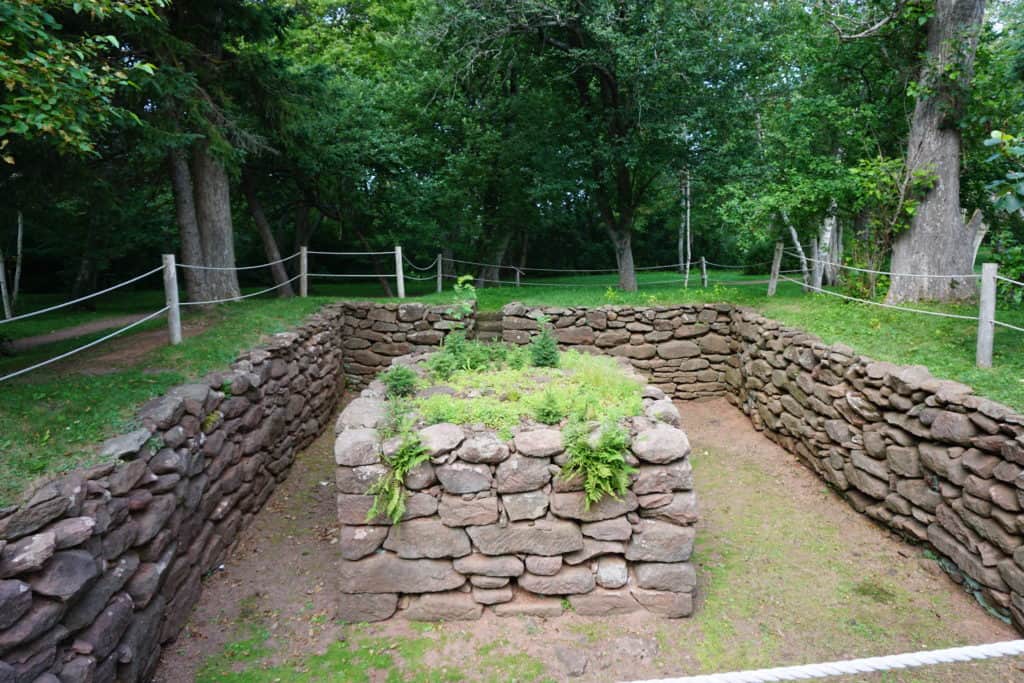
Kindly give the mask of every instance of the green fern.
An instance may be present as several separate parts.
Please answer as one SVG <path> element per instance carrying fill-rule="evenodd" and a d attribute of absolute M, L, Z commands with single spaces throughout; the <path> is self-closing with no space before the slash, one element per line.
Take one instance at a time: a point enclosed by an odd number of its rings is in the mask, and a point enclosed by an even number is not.
<path fill-rule="evenodd" d="M 367 514 L 366 521 L 370 522 L 383 513 L 396 525 L 405 513 L 408 494 L 405 485 L 406 476 L 415 467 L 429 459 L 428 451 L 423 447 L 418 437 L 407 431 L 403 436 L 402 444 L 393 456 L 383 458 L 389 470 L 368 489 L 367 494 L 374 496 L 374 502 Z"/>
<path fill-rule="evenodd" d="M 586 509 L 606 496 L 620 498 L 629 488 L 630 476 L 637 471 L 627 463 L 625 457 L 630 441 L 628 432 L 615 422 L 607 422 L 602 426 L 597 443 L 592 445 L 589 440 L 591 431 L 585 422 L 573 422 L 564 431 L 567 446 L 568 460 L 560 475 L 567 480 L 579 475 L 583 478 Z"/>

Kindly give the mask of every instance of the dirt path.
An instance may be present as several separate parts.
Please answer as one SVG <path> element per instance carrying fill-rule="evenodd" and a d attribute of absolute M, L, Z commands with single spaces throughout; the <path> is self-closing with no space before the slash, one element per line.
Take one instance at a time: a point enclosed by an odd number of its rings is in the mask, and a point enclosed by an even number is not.
<path fill-rule="evenodd" d="M 670 621 L 639 613 L 625 617 L 589 618 L 568 614 L 554 620 L 485 616 L 481 621 L 432 625 L 412 624 L 399 619 L 366 627 L 334 624 L 331 579 L 336 558 L 330 433 L 298 457 L 292 473 L 242 539 L 230 561 L 207 581 L 203 599 L 184 634 L 165 651 L 157 681 L 521 681 L 566 680 L 569 668 L 585 663 L 584 681 L 616 681 L 812 662 L 1017 638 L 1012 628 L 986 614 L 916 547 L 901 542 L 848 507 L 795 459 L 753 430 L 746 418 L 723 400 L 679 404 L 694 447 L 693 464 L 703 512 L 695 555 L 701 579 L 699 608 L 693 619 Z M 1017 658 L 837 680 L 858 681 L 1017 681 L 1024 678 L 1024 660 Z"/>
<path fill-rule="evenodd" d="M 147 314 L 135 314 L 99 319 L 47 333 L 13 340 L 8 344 L 13 352 L 21 352 L 45 345 L 107 330 L 123 327 L 144 318 Z"/>

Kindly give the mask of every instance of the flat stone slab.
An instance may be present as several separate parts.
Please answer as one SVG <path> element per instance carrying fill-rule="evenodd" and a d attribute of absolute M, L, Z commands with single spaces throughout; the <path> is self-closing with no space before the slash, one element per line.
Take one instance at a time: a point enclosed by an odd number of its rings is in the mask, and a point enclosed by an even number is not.
<path fill-rule="evenodd" d="M 607 616 L 631 613 L 640 610 L 640 605 L 627 588 L 614 589 L 596 588 L 588 593 L 569 596 L 570 605 L 576 613 L 583 616 Z"/>
<path fill-rule="evenodd" d="M 462 557 L 470 554 L 471 548 L 469 538 L 463 529 L 447 527 L 439 519 L 425 518 L 406 521 L 392 527 L 383 545 L 385 549 L 396 552 L 401 557 L 407 559 Z"/>
<path fill-rule="evenodd" d="M 451 561 L 430 559 L 408 560 L 389 553 L 378 553 L 357 561 L 343 561 L 339 563 L 338 581 L 340 590 L 345 593 L 400 593 L 413 587 L 423 593 L 447 591 L 458 588 L 464 584 L 466 579 L 453 568 Z"/>
<path fill-rule="evenodd" d="M 626 548 L 626 559 L 632 561 L 663 562 L 685 562 L 691 558 L 696 531 L 693 526 L 680 526 L 663 521 L 643 519 L 634 528 L 634 533 Z"/>
<path fill-rule="evenodd" d="M 628 541 L 632 534 L 632 526 L 625 517 L 620 517 L 613 519 L 590 523 L 585 523 L 581 525 L 581 531 L 584 536 L 604 541 Z"/>
<path fill-rule="evenodd" d="M 441 423 L 419 430 L 418 435 L 422 446 L 432 458 L 449 453 L 461 445 L 466 437 L 465 431 L 460 426 L 449 423 Z"/>
<path fill-rule="evenodd" d="M 585 522 L 596 522 L 620 517 L 638 508 L 638 501 L 632 491 L 627 490 L 622 496 L 618 498 L 607 496 L 587 507 L 585 493 L 581 491 L 574 492 L 554 493 L 551 497 L 551 512 L 558 517 L 573 519 Z"/>
<path fill-rule="evenodd" d="M 498 496 L 490 496 L 465 500 L 460 496 L 444 494 L 441 499 L 438 510 L 441 521 L 448 527 L 460 527 L 486 525 L 495 523 L 499 520 Z"/>
<path fill-rule="evenodd" d="M 517 433 L 514 438 L 515 449 L 520 454 L 531 457 L 547 458 L 560 454 L 564 449 L 562 434 L 560 430 L 554 429 L 536 429 Z"/>
<path fill-rule="evenodd" d="M 334 452 L 335 462 L 339 465 L 353 467 L 376 464 L 380 463 L 381 447 L 381 440 L 377 429 L 361 428 L 359 429 L 347 429 L 337 436 L 334 446 Z"/>
<path fill-rule="evenodd" d="M 353 623 L 374 622 L 387 620 L 397 611 L 398 595 L 393 593 L 364 593 L 360 594 L 342 593 L 338 595 L 337 608 L 337 619 L 347 623 Z"/>
<path fill-rule="evenodd" d="M 339 433 L 348 428 L 368 428 L 377 429 L 383 426 L 387 417 L 386 401 L 370 398 L 359 397 L 350 402 L 338 418 L 335 427 L 335 434 Z"/>
<path fill-rule="evenodd" d="M 474 464 L 456 461 L 436 468 L 435 473 L 441 484 L 448 493 L 457 494 L 464 494 L 475 493 L 490 490 L 493 479 L 490 466 L 483 464 Z"/>
<path fill-rule="evenodd" d="M 586 593 L 594 589 L 595 581 L 593 574 L 588 567 L 563 567 L 560 571 L 551 576 L 541 576 L 525 573 L 517 580 L 519 586 L 523 589 L 532 593 L 546 595 L 566 595 Z"/>
<path fill-rule="evenodd" d="M 498 465 L 496 471 L 497 489 L 498 493 L 520 493 L 539 489 L 545 486 L 553 477 L 549 467 L 550 461 L 546 459 L 514 455 Z"/>
<path fill-rule="evenodd" d="M 507 445 L 491 432 L 473 434 L 466 438 L 460 447 L 455 451 L 455 455 L 461 460 L 471 463 L 479 463 L 496 464 L 504 461 L 509 457 L 510 451 Z"/>
<path fill-rule="evenodd" d="M 493 577 L 517 577 L 523 574 L 524 570 L 523 561 L 513 555 L 505 556 L 489 556 L 476 553 L 463 558 L 459 558 L 454 561 L 454 567 L 456 571 L 465 574 Z"/>
<path fill-rule="evenodd" d="M 338 493 L 336 497 L 339 523 L 353 525 L 391 525 L 391 519 L 380 513 L 374 518 L 368 521 L 367 516 L 373 505 L 374 496 Z M 401 519 L 405 520 L 429 516 L 437 513 L 438 499 L 426 493 L 413 493 L 406 500 L 406 509 Z"/>
<path fill-rule="evenodd" d="M 564 610 L 561 600 L 557 598 L 534 595 L 522 590 L 515 591 L 515 596 L 512 601 L 492 606 L 492 611 L 498 616 L 504 617 L 511 616 L 525 616 L 543 618 L 552 618 L 561 616 Z"/>
<path fill-rule="evenodd" d="M 668 493 L 681 490 L 693 490 L 693 480 L 692 467 L 688 459 L 683 459 L 667 465 L 641 465 L 638 469 L 637 477 L 631 488 L 637 496 L 654 493 Z"/>
<path fill-rule="evenodd" d="M 341 527 L 339 543 L 342 557 L 347 560 L 358 560 L 376 551 L 381 545 L 388 534 L 389 526 L 346 526 Z"/>
<path fill-rule="evenodd" d="M 698 520 L 697 498 L 693 491 L 680 492 L 670 496 L 670 501 L 666 504 L 648 508 L 644 507 L 639 510 L 641 517 L 650 518 L 673 522 L 682 525 L 688 525 L 695 524 Z"/>
<path fill-rule="evenodd" d="M 477 620 L 482 616 L 483 605 L 474 600 L 472 593 L 453 591 L 420 595 L 411 597 L 409 605 L 402 613 L 405 618 L 412 621 L 458 621 Z"/>
<path fill-rule="evenodd" d="M 639 588 L 632 588 L 631 591 L 634 598 L 650 612 L 671 618 L 689 617 L 693 612 L 693 598 L 691 593 L 684 593 L 648 590 Z"/>
<path fill-rule="evenodd" d="M 469 528 L 468 532 L 475 546 L 483 553 L 489 555 L 503 555 L 524 553 L 538 555 L 559 555 L 583 549 L 583 539 L 578 527 L 570 522 L 546 520 L 539 520 L 533 523 L 523 522 L 513 522 L 504 527 L 493 525 Z"/>
<path fill-rule="evenodd" d="M 696 572 L 694 566 L 688 563 L 635 563 L 633 567 L 636 578 L 636 584 L 639 588 L 662 591 L 683 592 L 692 592 L 696 585 Z"/>

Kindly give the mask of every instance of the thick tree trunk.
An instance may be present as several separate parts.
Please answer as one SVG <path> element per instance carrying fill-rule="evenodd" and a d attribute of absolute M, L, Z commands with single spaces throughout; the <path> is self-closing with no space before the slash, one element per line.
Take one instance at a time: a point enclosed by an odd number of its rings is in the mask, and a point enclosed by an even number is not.
<path fill-rule="evenodd" d="M 910 172 L 928 172 L 934 176 L 934 184 L 917 206 L 908 230 L 898 235 L 894 241 L 891 270 L 895 273 L 914 273 L 943 276 L 971 273 L 974 237 L 963 222 L 960 204 L 960 172 L 961 134 L 957 124 L 963 105 L 961 92 L 966 90 L 971 76 L 978 37 L 984 15 L 984 0 L 936 0 L 933 18 L 928 23 L 928 45 L 920 81 L 932 94 L 918 96 L 913 115 L 908 146 L 907 167 Z M 893 302 L 928 300 L 959 300 L 976 296 L 975 279 L 942 277 L 934 278 L 893 276 L 887 300 Z M 949 83 L 936 74 L 953 68 L 962 75 L 956 83 Z"/>
<path fill-rule="evenodd" d="M 270 270 L 277 288 L 278 297 L 286 298 L 294 296 L 285 265 L 281 263 L 274 263 L 281 258 L 277 242 L 255 191 L 251 177 L 248 171 L 242 172 L 241 186 L 254 221 L 260 236 L 268 262 L 272 263 Z"/>
<path fill-rule="evenodd" d="M 818 258 L 822 263 L 816 264 L 820 269 L 823 285 L 834 285 L 836 280 L 837 264 L 833 259 L 834 245 L 838 235 L 837 203 L 833 200 L 819 230 L 819 253 Z"/>
<path fill-rule="evenodd" d="M 222 163 L 211 155 L 206 141 L 200 141 L 193 146 L 192 169 L 195 209 L 206 265 L 218 269 L 206 271 L 203 296 L 208 299 L 230 299 L 239 297 L 240 292 L 235 264 L 234 239 L 230 200 L 230 184 L 228 175 Z"/>
<path fill-rule="evenodd" d="M 191 171 L 184 150 L 174 149 L 168 155 L 170 176 L 181 245 L 181 263 L 201 266 L 206 265 L 196 212 Z M 188 298 L 193 301 L 203 300 L 204 296 L 205 271 L 188 268 L 182 268 Z"/>
<path fill-rule="evenodd" d="M 1 248 L 0 250 L 0 303 L 2 303 L 3 317 L 6 319 L 13 317 L 13 312 L 7 286 L 7 281 L 5 261 L 5 257 Z"/>
<path fill-rule="evenodd" d="M 499 240 L 498 244 L 490 259 L 491 265 L 482 267 L 477 281 L 478 287 L 485 287 L 492 284 L 497 285 L 501 278 L 501 264 L 502 264 L 511 241 L 511 232 L 507 230 Z"/>
<path fill-rule="evenodd" d="M 609 228 L 609 233 L 613 243 L 619 278 L 619 287 L 625 292 L 634 292 L 638 289 L 632 250 L 631 245 L 631 231 L 627 229 L 617 230 Z"/>
<path fill-rule="evenodd" d="M 830 248 L 829 259 L 830 265 L 825 282 L 829 285 L 838 285 L 842 275 L 842 270 L 839 266 L 843 263 L 844 253 L 844 232 L 843 223 L 837 219 Z"/>

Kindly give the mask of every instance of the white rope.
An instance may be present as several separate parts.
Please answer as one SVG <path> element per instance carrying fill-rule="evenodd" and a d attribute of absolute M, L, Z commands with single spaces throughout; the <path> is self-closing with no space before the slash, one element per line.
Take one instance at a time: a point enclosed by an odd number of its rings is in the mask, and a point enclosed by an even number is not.
<path fill-rule="evenodd" d="M 188 306 L 209 305 L 219 303 L 238 301 L 267 293 L 301 278 L 301 274 L 274 286 L 252 293 L 232 298 L 218 299 L 202 301 L 195 301 L 181 302 L 180 306 Z"/>
<path fill-rule="evenodd" d="M 705 260 L 706 265 L 724 269 L 743 269 L 757 266 L 770 265 L 771 261 L 758 262 L 746 265 L 734 265 L 720 264 Z"/>
<path fill-rule="evenodd" d="M 371 252 L 341 252 L 319 251 L 307 251 L 307 254 L 312 255 L 350 256 L 367 256 L 388 255 L 392 255 L 395 253 L 393 249 L 389 251 Z"/>
<path fill-rule="evenodd" d="M 772 683 L 780 681 L 803 680 L 843 675 L 862 674 L 940 664 L 964 662 L 1024 654 L 1024 639 L 979 645 L 838 661 L 814 664 L 664 679 L 651 679 L 632 683 Z"/>
<path fill-rule="evenodd" d="M 310 277 L 339 278 L 377 278 L 381 277 L 388 278 L 397 277 L 397 273 L 371 274 L 338 274 L 316 273 L 311 273 L 307 275 Z"/>
<path fill-rule="evenodd" d="M 522 267 L 464 260 L 442 257 L 444 261 L 484 267 L 491 267 L 514 270 L 521 272 L 531 271 L 536 272 L 571 273 L 612 274 L 619 273 L 618 269 L 566 269 Z M 647 271 L 671 269 L 679 268 L 682 264 L 676 263 L 656 266 L 635 267 L 634 271 Z M 696 268 L 700 263 L 691 262 L 690 269 Z"/>
<path fill-rule="evenodd" d="M 1011 324 L 996 320 L 992 320 L 994 325 L 1002 327 L 1021 332 L 1024 332 L 1024 328 L 1016 326 Z"/>
<path fill-rule="evenodd" d="M 178 266 L 185 269 L 212 271 L 244 271 L 262 268 L 280 264 L 299 256 L 299 252 L 289 256 L 281 258 L 277 260 L 265 263 L 247 266 L 237 267 L 216 267 L 197 265 L 182 263 L 177 263 Z"/>
<path fill-rule="evenodd" d="M 996 275 L 996 279 L 1015 285 L 1024 287 L 1024 282 L 1019 281 L 1008 278 L 1000 275 Z"/>
<path fill-rule="evenodd" d="M 791 282 L 816 292 L 838 297 L 847 300 L 871 305 L 896 310 L 946 318 L 968 320 L 974 321 L 978 320 L 977 316 L 970 316 L 905 307 L 896 305 L 862 299 L 845 295 L 804 283 L 788 277 L 780 277 L 779 279 Z"/>
<path fill-rule="evenodd" d="M 422 277 L 416 276 L 409 274 L 405 274 L 403 278 L 407 280 L 422 281 L 431 281 L 436 280 L 436 276 L 430 276 Z"/>
<path fill-rule="evenodd" d="M 164 266 L 162 265 L 154 269 L 125 281 L 102 290 L 60 304 L 6 319 L 0 320 L 0 324 L 8 323 L 39 315 L 66 307 L 71 306 L 110 292 L 143 279 L 163 270 Z"/>
<path fill-rule="evenodd" d="M 28 367 L 13 372 L 0 377 L 0 383 L 34 370 L 43 367 L 100 344 L 133 328 L 161 315 L 167 311 L 169 307 L 165 307 L 161 309 L 102 337 L 77 348 Z"/>
<path fill-rule="evenodd" d="M 419 267 L 411 260 L 407 256 L 403 256 L 405 262 L 411 267 L 416 270 L 423 271 L 433 270 L 437 266 L 439 256 L 435 258 L 428 266 L 424 267 Z"/>
<path fill-rule="evenodd" d="M 798 253 L 786 250 L 785 253 L 790 256 L 811 262 L 828 265 L 842 269 L 859 272 L 898 277 L 937 279 L 976 279 L 980 277 L 979 275 L 974 273 L 961 275 L 938 275 L 914 273 L 895 273 L 887 271 L 882 271 L 849 266 L 837 262 L 829 261 L 824 261 L 807 256 L 801 257 Z"/>

